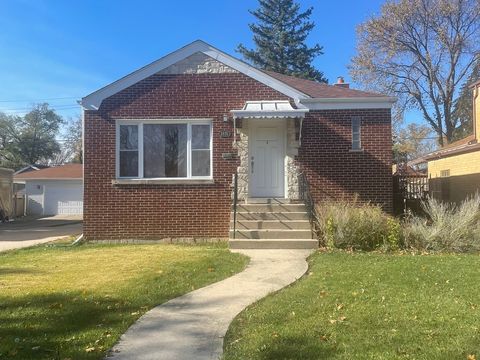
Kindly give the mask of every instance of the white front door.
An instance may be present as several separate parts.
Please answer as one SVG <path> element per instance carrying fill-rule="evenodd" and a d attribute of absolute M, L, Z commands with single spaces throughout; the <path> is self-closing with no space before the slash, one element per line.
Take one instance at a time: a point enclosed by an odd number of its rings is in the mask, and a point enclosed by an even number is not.
<path fill-rule="evenodd" d="M 249 120 L 249 197 L 279 197 L 283 198 L 285 195 L 284 183 L 285 171 L 285 147 L 284 143 L 285 133 L 285 122 L 268 119 L 263 120 Z"/>

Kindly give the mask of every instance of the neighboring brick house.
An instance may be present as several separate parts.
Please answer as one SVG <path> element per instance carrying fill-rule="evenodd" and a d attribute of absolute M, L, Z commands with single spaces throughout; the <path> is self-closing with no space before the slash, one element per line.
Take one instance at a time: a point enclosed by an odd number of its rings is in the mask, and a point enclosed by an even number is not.
<path fill-rule="evenodd" d="M 440 149 L 415 160 L 409 163 L 413 165 L 418 165 L 424 163 L 428 163 L 428 173 L 430 193 L 432 197 L 448 202 L 456 203 L 460 203 L 468 197 L 480 191 L 480 80 L 471 85 L 473 100 L 473 134 L 447 145 Z"/>
<path fill-rule="evenodd" d="M 282 214 L 282 209 L 297 210 L 291 203 L 301 202 L 299 175 L 304 174 L 310 186 L 310 192 L 315 202 L 358 196 L 360 200 L 378 203 L 388 212 L 392 207 L 391 152 L 391 108 L 394 98 L 350 89 L 343 83 L 333 86 L 259 70 L 216 49 L 201 41 L 196 41 L 83 98 L 85 155 L 84 174 L 84 235 L 86 239 L 101 240 L 187 238 L 229 238 L 233 175 L 238 171 L 238 195 L 243 203 L 259 202 L 257 198 L 277 199 L 282 208 L 268 208 Z M 243 225 L 250 226 L 249 221 L 263 220 L 261 224 L 256 224 L 256 234 L 267 231 L 263 228 L 275 214 L 258 215 L 259 207 Z M 303 226 L 293 213 L 286 223 L 270 225 L 287 228 L 287 234 L 297 236 L 288 224 Z M 277 237 L 272 231 L 266 235 Z"/>

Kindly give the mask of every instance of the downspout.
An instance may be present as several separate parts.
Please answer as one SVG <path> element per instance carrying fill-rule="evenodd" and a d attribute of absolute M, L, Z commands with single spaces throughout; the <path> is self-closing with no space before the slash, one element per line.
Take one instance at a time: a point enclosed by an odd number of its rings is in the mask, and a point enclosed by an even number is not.
<path fill-rule="evenodd" d="M 478 134 L 478 128 L 479 124 L 476 122 L 480 119 L 477 119 L 477 99 L 479 95 L 479 87 L 477 86 L 475 86 L 473 100 L 473 127 L 475 139 L 478 142 L 476 143 L 480 143 L 480 134 Z"/>

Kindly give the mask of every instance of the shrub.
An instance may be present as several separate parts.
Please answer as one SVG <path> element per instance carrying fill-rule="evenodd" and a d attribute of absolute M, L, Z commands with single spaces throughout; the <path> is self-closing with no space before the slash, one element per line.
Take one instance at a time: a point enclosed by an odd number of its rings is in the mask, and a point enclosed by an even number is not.
<path fill-rule="evenodd" d="M 467 199 L 458 206 L 447 203 L 443 203 L 434 199 L 430 199 L 422 204 L 423 209 L 428 218 L 413 216 L 408 216 L 405 221 L 404 228 L 405 245 L 415 249 L 431 251 L 446 251 L 461 252 L 480 251 L 480 195 L 476 195 Z"/>
<path fill-rule="evenodd" d="M 384 250 L 391 250 L 399 248 L 401 227 L 398 221 L 384 213 L 380 207 L 370 204 L 360 204 L 355 200 L 352 202 L 342 201 L 321 203 L 316 209 L 316 215 L 318 227 L 319 242 L 324 246 L 345 249 L 363 250 L 368 251 L 375 250 L 380 248 Z"/>

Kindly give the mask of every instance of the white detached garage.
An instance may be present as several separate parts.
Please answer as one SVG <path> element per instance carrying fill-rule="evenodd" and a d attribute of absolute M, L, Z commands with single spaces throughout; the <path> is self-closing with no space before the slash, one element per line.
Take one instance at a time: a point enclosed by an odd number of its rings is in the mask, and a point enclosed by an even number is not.
<path fill-rule="evenodd" d="M 22 173 L 15 176 L 14 181 L 17 183 L 25 183 L 26 205 L 26 215 L 79 215 L 83 214 L 83 166 L 80 164 L 68 164 L 60 166 Z"/>

